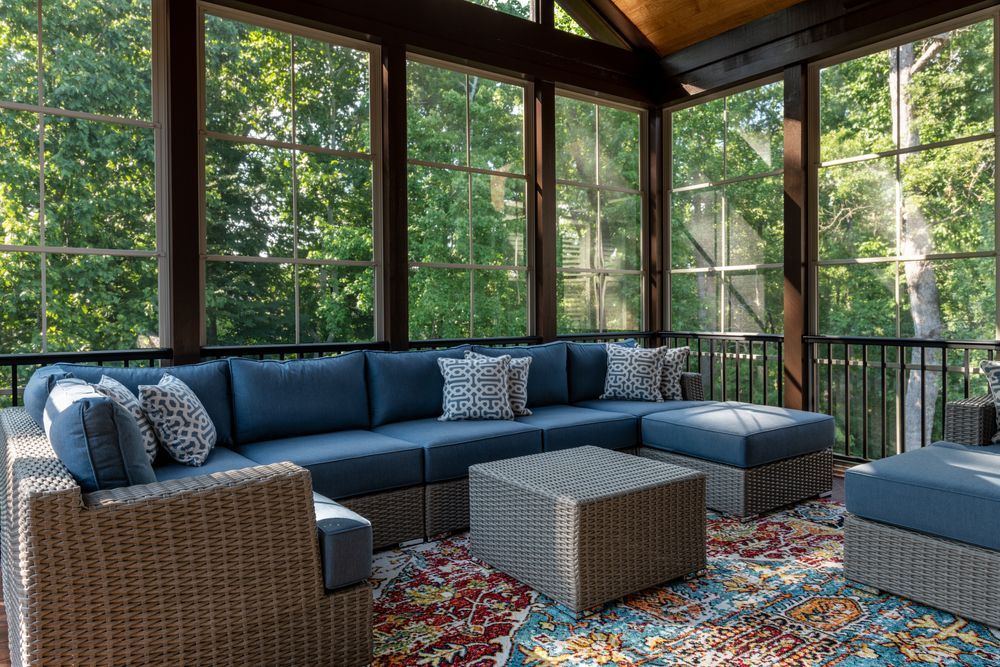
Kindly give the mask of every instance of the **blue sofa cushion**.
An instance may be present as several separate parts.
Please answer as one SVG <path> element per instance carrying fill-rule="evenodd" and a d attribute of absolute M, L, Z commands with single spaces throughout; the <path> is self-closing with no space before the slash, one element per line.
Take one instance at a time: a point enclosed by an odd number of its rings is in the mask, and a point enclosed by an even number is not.
<path fill-rule="evenodd" d="M 260 464 L 237 453 L 233 450 L 221 447 L 214 447 L 203 464 L 196 467 L 178 463 L 167 457 L 160 457 L 161 464 L 153 468 L 157 481 L 164 481 L 180 479 L 208 474 L 258 466 Z"/>
<path fill-rule="evenodd" d="M 441 416 L 442 412 L 442 401 L 444 381 L 437 363 L 438 358 L 463 358 L 466 351 L 472 349 L 470 345 L 463 345 L 444 350 L 397 352 L 367 351 L 367 384 L 371 415 L 371 425 L 377 427 L 387 423 Z"/>
<path fill-rule="evenodd" d="M 647 446 L 742 468 L 749 468 L 830 448 L 834 440 L 834 424 L 831 416 L 776 407 L 730 402 L 708 404 L 653 414 L 643 418 L 642 429 L 643 443 Z"/>
<path fill-rule="evenodd" d="M 516 421 L 543 429 L 543 451 L 553 451 L 588 445 L 603 447 L 611 449 L 624 449 L 638 446 L 638 419 L 632 415 L 595 410 L 579 407 L 563 405 L 537 407 L 531 416 L 521 417 Z"/>
<path fill-rule="evenodd" d="M 49 366 L 38 369 L 33 373 L 23 391 L 22 400 L 26 410 L 40 428 L 43 428 L 43 417 L 47 400 L 52 389 L 59 380 L 73 378 L 72 374 L 57 366 Z"/>
<path fill-rule="evenodd" d="M 578 407 L 633 415 L 637 417 L 641 417 L 662 412 L 706 405 L 710 402 L 702 401 L 671 400 L 658 403 L 646 401 L 612 400 L 603 400 L 597 399 L 584 401 L 574 404 Z"/>
<path fill-rule="evenodd" d="M 137 423 L 126 410 L 85 383 L 66 379 L 54 386 L 47 400 L 44 419 L 45 429 L 53 449 L 85 493 L 147 483 L 156 481 L 153 470 L 145 451 Z"/>
<path fill-rule="evenodd" d="M 232 384 L 235 441 L 241 445 L 257 441 L 344 430 L 369 428 L 367 391 L 365 385 L 365 357 L 363 352 L 352 352 L 335 357 L 284 361 L 259 361 L 235 358 L 229 360 Z"/>
<path fill-rule="evenodd" d="M 564 402 L 577 403 L 583 401 L 598 399 L 604 392 L 607 369 L 607 355 L 605 343 L 579 343 L 571 342 L 567 344 L 568 364 L 568 382 L 569 400 Z M 616 343 L 628 347 L 636 347 L 638 342 L 632 338 Z"/>
<path fill-rule="evenodd" d="M 849 512 L 867 519 L 1000 551 L 1000 446 L 981 447 L 931 446 L 850 468 L 845 475 L 846 506 Z"/>
<path fill-rule="evenodd" d="M 100 382 L 101 376 L 106 375 L 121 383 L 138 397 L 138 385 L 157 385 L 166 372 L 188 385 L 203 404 L 217 432 L 217 444 L 230 447 L 233 443 L 233 422 L 231 406 L 229 364 L 225 359 L 197 364 L 158 368 L 138 368 L 105 367 L 76 364 L 56 364 L 60 369 L 93 384 Z"/>
<path fill-rule="evenodd" d="M 313 496 L 325 589 L 334 590 L 355 584 L 365 580 L 371 575 L 373 542 L 372 527 L 370 521 L 349 509 L 315 492 Z"/>
<path fill-rule="evenodd" d="M 346 498 L 417 485 L 423 483 L 423 451 L 419 445 L 369 431 L 353 430 L 252 443 L 238 447 L 240 453 L 261 464 L 290 461 L 311 471 L 313 488 L 322 495 L 335 499 Z"/>
<path fill-rule="evenodd" d="M 436 419 L 423 419 L 380 426 L 375 429 L 379 433 L 418 444 L 423 446 L 425 482 L 434 483 L 467 477 L 469 466 L 479 463 L 542 452 L 542 431 L 532 426 L 514 421 L 469 421 L 441 422 Z"/>
<path fill-rule="evenodd" d="M 560 341 L 541 345 L 529 346 L 499 347 L 474 346 L 473 350 L 478 353 L 495 357 L 509 354 L 513 358 L 532 357 L 528 378 L 528 408 L 539 406 L 568 403 L 569 399 L 566 343 Z"/>

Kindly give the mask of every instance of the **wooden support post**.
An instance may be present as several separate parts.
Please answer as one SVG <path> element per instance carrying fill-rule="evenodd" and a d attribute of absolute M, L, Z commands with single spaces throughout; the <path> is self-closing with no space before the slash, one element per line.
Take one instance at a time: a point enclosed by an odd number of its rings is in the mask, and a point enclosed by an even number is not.
<path fill-rule="evenodd" d="M 534 262 L 535 284 L 535 334 L 546 341 L 553 340 L 557 336 L 556 241 L 558 232 L 556 216 L 555 153 L 555 84 L 547 81 L 535 81 L 534 96 L 535 214 Z"/>
<path fill-rule="evenodd" d="M 668 295 L 666 287 L 665 274 L 667 257 L 665 240 L 666 230 L 664 171 L 664 134 L 662 112 L 656 108 L 649 110 L 648 115 L 646 136 L 648 148 L 648 167 L 647 202 L 648 214 L 644 253 L 647 258 L 647 291 L 645 331 L 659 332 L 665 330 L 665 317 Z"/>
<path fill-rule="evenodd" d="M 407 231 L 408 219 L 407 158 L 407 124 L 406 47 L 400 43 L 383 44 L 381 74 L 383 82 L 382 117 L 383 144 L 382 149 L 383 242 L 384 284 L 382 291 L 382 311 L 385 337 L 393 350 L 405 350 L 409 347 L 408 306 L 408 244 Z"/>

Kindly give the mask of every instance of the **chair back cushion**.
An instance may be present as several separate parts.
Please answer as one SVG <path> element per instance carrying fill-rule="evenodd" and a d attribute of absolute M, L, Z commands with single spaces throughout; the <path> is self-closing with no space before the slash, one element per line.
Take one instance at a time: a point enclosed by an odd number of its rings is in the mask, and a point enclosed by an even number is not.
<path fill-rule="evenodd" d="M 514 359 L 524 357 L 532 357 L 528 380 L 527 408 L 556 404 L 566 404 L 569 400 L 567 365 L 567 350 L 565 342 L 559 341 L 540 345 L 503 347 L 474 346 L 473 350 L 480 354 L 494 357 L 509 355 Z"/>
<path fill-rule="evenodd" d="M 472 348 L 468 344 L 442 350 L 399 352 L 366 351 L 366 374 L 372 426 L 377 427 L 389 423 L 441 416 L 444 380 L 437 363 L 438 358 L 463 358 L 466 351 Z"/>
<path fill-rule="evenodd" d="M 569 402 L 574 403 L 598 399 L 604 391 L 607 368 L 607 352 L 605 343 L 585 343 L 567 342 L 568 364 Z M 637 346 L 637 341 L 633 339 L 628 339 L 615 344 L 633 348 Z"/>
<path fill-rule="evenodd" d="M 102 376 L 100 383 L 91 385 L 97 392 L 109 398 L 122 407 L 133 416 L 137 423 L 146 453 L 150 463 L 154 463 L 159 450 L 157 437 L 151 423 L 143 412 L 137 397 L 123 385 L 117 381 L 107 376 Z"/>
<path fill-rule="evenodd" d="M 352 352 L 333 357 L 285 361 L 258 361 L 235 358 L 230 359 L 235 427 L 235 439 L 239 445 L 260 441 L 354 429 L 367 429 L 369 425 L 368 402 L 365 384 L 365 357 L 363 352 Z"/>
<path fill-rule="evenodd" d="M 58 366 L 48 366 L 38 369 L 33 373 L 23 391 L 22 398 L 25 409 L 41 429 L 44 425 L 44 414 L 49 395 L 57 381 L 74 377 L 73 375 Z"/>
<path fill-rule="evenodd" d="M 55 453 L 73 476 L 85 493 L 154 482 L 156 478 L 144 448 L 136 420 L 123 408 L 81 380 L 66 379 L 56 383 L 48 397 L 43 420 L 46 432 Z"/>

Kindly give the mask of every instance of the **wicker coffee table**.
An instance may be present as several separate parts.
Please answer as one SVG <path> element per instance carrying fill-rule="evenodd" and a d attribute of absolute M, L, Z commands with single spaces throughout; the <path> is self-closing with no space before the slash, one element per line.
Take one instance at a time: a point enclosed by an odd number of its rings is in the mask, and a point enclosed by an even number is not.
<path fill-rule="evenodd" d="M 589 446 L 480 464 L 470 467 L 469 483 L 472 551 L 475 556 L 548 596 L 577 614 L 612 600 L 702 569 L 706 561 L 705 481 L 704 473 L 601 448 Z"/>

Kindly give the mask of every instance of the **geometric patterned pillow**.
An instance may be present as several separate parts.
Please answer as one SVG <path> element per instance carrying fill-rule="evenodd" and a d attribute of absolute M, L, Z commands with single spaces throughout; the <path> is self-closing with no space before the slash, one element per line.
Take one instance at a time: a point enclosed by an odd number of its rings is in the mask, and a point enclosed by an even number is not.
<path fill-rule="evenodd" d="M 92 386 L 96 391 L 110 399 L 125 409 L 137 422 L 144 449 L 151 464 L 155 460 L 158 448 L 158 440 L 151 424 L 143 412 L 138 399 L 128 388 L 113 378 L 102 375 L 99 383 Z"/>
<path fill-rule="evenodd" d="M 169 374 L 164 374 L 157 385 L 139 385 L 139 398 L 142 409 L 152 426 L 160 443 L 170 456 L 178 462 L 186 465 L 199 466 L 205 462 L 216 442 L 217 434 L 213 423 L 202 403 L 195 394 L 184 382 Z"/>
<path fill-rule="evenodd" d="M 527 386 L 530 367 L 532 361 L 532 357 L 510 358 L 508 377 L 508 391 L 511 408 L 515 416 L 529 416 L 533 413 L 526 407 L 527 399 Z M 489 359 L 494 358 L 471 351 L 466 351 L 465 359 Z M 510 355 L 501 355 L 508 358 Z"/>
<path fill-rule="evenodd" d="M 686 346 L 677 348 L 663 348 L 661 354 L 662 365 L 661 370 L 661 382 L 660 387 L 664 400 L 679 400 L 683 399 L 682 387 L 680 382 L 682 374 L 686 369 L 690 348 Z"/>
<path fill-rule="evenodd" d="M 508 380 L 511 357 L 505 355 L 497 358 L 477 359 L 438 358 L 438 364 L 445 381 L 443 393 L 443 413 L 438 421 L 475 420 L 512 420 L 514 416 L 509 397 Z"/>
<path fill-rule="evenodd" d="M 980 368 L 986 377 L 993 397 L 995 408 L 997 415 L 998 432 L 992 437 L 992 442 L 996 443 L 1000 443 L 1000 361 L 995 361 L 983 360 L 980 364 Z"/>
<path fill-rule="evenodd" d="M 661 391 L 661 360 L 663 348 L 631 348 L 609 343 L 606 347 L 608 359 L 604 393 L 599 397 L 603 399 L 634 400 L 660 402 L 664 400 Z"/>

